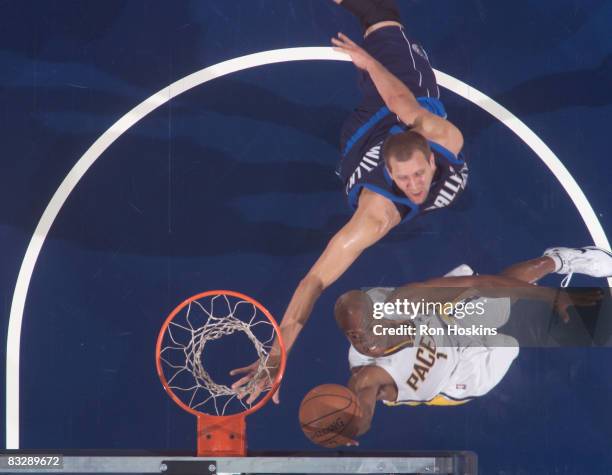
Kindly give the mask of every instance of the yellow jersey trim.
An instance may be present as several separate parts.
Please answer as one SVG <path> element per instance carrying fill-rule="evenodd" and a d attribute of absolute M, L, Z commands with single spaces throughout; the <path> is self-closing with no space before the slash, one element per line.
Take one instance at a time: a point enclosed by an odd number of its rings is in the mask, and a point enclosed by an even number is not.
<path fill-rule="evenodd" d="M 384 404 L 391 407 L 396 406 L 401 406 L 405 405 L 414 406 L 424 405 L 431 406 L 455 406 L 464 404 L 470 401 L 471 399 L 458 400 L 450 399 L 442 395 L 438 395 L 428 401 L 401 401 L 395 402 L 387 401 L 383 401 Z"/>

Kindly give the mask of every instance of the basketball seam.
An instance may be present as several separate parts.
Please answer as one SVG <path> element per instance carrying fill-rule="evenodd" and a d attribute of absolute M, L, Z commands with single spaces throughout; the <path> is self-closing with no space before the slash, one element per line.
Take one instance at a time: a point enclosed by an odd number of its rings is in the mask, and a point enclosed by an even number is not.
<path fill-rule="evenodd" d="M 337 409 L 332 412 L 326 414 L 315 419 L 310 420 L 307 422 L 303 422 L 302 425 L 307 425 L 312 424 L 326 417 L 328 417 L 340 412 L 344 411 L 351 406 L 353 402 L 353 398 L 348 398 L 335 394 L 322 394 L 311 397 L 307 400 L 303 401 L 300 407 L 300 412 L 303 406 L 309 402 L 315 399 L 322 397 L 333 397 L 343 399 L 349 402 L 349 404 L 343 408 Z"/>
<path fill-rule="evenodd" d="M 318 418 L 312 420 L 307 423 L 301 423 L 302 427 L 311 430 L 308 425 L 316 422 L 324 418 L 332 416 L 337 413 L 351 408 L 351 406 L 357 406 L 355 398 L 349 398 L 336 394 L 330 394 L 326 393 L 316 395 L 306 400 L 304 400 L 300 406 L 300 411 L 303 405 L 317 398 L 328 396 L 347 400 L 350 402 L 346 407 L 334 411 Z M 320 445 L 328 444 L 339 436 L 344 436 L 344 432 L 350 427 L 356 415 L 356 411 L 348 411 L 351 415 L 349 420 L 345 424 L 341 431 L 332 435 L 332 436 L 326 439 L 318 440 L 320 439 L 314 440 L 309 437 L 310 440 Z"/>
<path fill-rule="evenodd" d="M 356 415 L 357 414 L 353 413 L 350 418 L 345 425 L 341 432 L 337 433 L 333 436 L 328 439 L 323 440 L 321 441 L 316 442 L 318 443 L 329 443 L 339 436 L 343 436 L 344 432 L 351 424 Z"/>

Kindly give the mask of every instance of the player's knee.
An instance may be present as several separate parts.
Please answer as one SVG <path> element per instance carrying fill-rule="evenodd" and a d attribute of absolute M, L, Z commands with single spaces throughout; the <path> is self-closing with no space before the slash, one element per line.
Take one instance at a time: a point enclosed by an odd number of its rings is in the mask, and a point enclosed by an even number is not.
<path fill-rule="evenodd" d="M 394 0 L 343 0 L 340 4 L 357 17 L 360 22 L 364 33 L 369 28 L 375 24 L 385 21 L 390 21 L 401 22 L 399 10 Z"/>

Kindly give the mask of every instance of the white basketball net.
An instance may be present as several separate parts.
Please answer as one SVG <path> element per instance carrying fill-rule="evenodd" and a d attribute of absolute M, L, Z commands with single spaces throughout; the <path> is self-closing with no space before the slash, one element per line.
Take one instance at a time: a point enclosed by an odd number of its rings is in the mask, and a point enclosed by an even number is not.
<path fill-rule="evenodd" d="M 253 303 L 230 296 L 221 294 L 190 302 L 169 324 L 164 336 L 164 344 L 160 352 L 160 357 L 169 388 L 189 407 L 204 413 L 219 415 L 225 415 L 229 407 L 233 412 L 237 408 L 249 409 L 256 401 L 249 404 L 245 402 L 248 397 L 239 400 L 238 395 L 244 392 L 249 393 L 258 384 L 264 383 L 266 392 L 272 385 L 272 378 L 268 366 L 268 361 L 275 334 L 274 327 L 266 317 Z M 243 332 L 254 346 L 259 360 L 259 365 L 251 381 L 241 388 L 235 390 L 226 385 L 216 383 L 207 371 L 205 350 L 207 343 L 220 339 L 236 332 Z M 266 335 L 266 339 L 261 342 L 262 334 Z"/>

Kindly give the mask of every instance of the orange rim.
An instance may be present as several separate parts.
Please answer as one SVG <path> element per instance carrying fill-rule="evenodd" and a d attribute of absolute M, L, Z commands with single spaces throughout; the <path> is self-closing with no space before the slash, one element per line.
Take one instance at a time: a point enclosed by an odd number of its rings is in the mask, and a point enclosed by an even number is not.
<path fill-rule="evenodd" d="M 165 390 L 175 403 L 184 410 L 197 416 L 203 414 L 209 417 L 234 417 L 239 416 L 244 417 L 258 410 L 265 405 L 278 389 L 285 371 L 286 361 L 286 351 L 278 323 L 267 309 L 258 301 L 246 295 L 239 292 L 228 290 L 213 290 L 197 294 L 185 300 L 176 307 L 169 315 L 164 322 L 159 332 L 156 347 L 156 369 L 161 382 Z M 223 295 L 232 296 L 241 299 L 254 305 L 265 315 L 272 325 L 277 336 L 281 352 L 281 360 L 279 372 L 275 378 L 272 387 L 261 400 L 247 410 L 229 415 L 212 415 L 191 408 L 177 397 L 169 386 L 164 374 L 161 362 L 161 346 L 164 335 L 170 323 L 179 312 L 190 303 L 205 297 L 218 296 Z"/>

